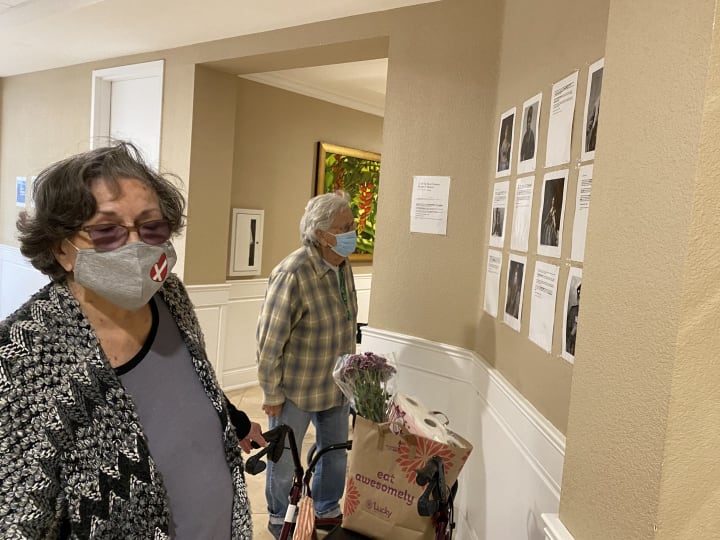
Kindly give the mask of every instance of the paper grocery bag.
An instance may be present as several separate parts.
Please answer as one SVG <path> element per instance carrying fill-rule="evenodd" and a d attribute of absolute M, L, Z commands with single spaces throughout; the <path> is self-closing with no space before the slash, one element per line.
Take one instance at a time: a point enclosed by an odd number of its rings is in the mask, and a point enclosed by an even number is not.
<path fill-rule="evenodd" d="M 442 443 L 402 431 L 397 434 L 393 433 L 389 423 L 374 423 L 358 415 L 353 432 L 344 499 L 342 527 L 376 539 L 399 540 L 433 540 L 434 532 L 431 517 L 423 517 L 418 514 L 417 503 L 425 488 L 417 485 L 415 469 L 421 469 L 431 457 L 437 455 L 443 459 L 448 489 L 453 485 L 472 450 L 472 444 L 453 432 L 452 437 L 459 445 Z"/>

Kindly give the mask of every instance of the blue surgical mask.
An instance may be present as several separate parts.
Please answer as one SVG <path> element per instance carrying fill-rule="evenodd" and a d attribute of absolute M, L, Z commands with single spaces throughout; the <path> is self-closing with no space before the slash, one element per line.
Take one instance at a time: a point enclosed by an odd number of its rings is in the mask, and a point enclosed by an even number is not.
<path fill-rule="evenodd" d="M 334 235 L 336 239 L 336 245 L 331 247 L 331 250 L 342 257 L 347 257 L 355 251 L 357 242 L 357 235 L 355 230 L 353 230 L 348 232 Z"/>

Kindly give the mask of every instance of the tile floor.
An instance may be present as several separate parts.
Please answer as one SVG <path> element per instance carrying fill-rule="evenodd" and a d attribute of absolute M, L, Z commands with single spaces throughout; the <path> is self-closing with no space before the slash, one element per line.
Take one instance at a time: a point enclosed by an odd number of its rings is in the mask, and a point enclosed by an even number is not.
<path fill-rule="evenodd" d="M 246 474 L 253 520 L 254 540 L 273 540 L 272 536 L 267 529 L 268 517 L 264 491 L 265 487 L 265 472 L 255 476 Z M 234 405 L 245 412 L 251 420 L 257 422 L 262 426 L 264 431 L 268 429 L 267 417 L 262 410 L 262 392 L 258 386 L 253 386 L 227 392 L 227 396 Z M 314 440 L 315 435 L 314 428 L 311 423 L 302 446 L 301 457 L 304 466 L 307 454 Z"/>

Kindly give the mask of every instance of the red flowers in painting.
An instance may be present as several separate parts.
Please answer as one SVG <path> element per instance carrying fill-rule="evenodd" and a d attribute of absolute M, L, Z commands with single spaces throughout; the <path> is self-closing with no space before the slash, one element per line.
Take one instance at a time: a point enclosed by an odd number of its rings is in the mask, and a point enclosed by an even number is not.
<path fill-rule="evenodd" d="M 336 161 L 332 167 L 333 175 L 334 175 L 332 189 L 334 191 L 341 190 L 345 190 L 343 179 L 345 172 L 345 168 L 340 168 L 341 160 L 342 156 L 339 154 L 333 154 Z"/>
<path fill-rule="evenodd" d="M 368 153 L 357 151 L 348 148 L 336 147 L 324 155 L 324 171 L 321 185 L 318 191 L 324 193 L 342 190 L 349 193 L 351 206 L 357 225 L 358 238 L 356 254 L 372 254 L 374 250 L 375 228 L 375 220 L 377 209 L 380 164 L 379 159 L 375 159 Z M 347 150 L 348 154 L 336 152 L 335 148 Z"/>
<path fill-rule="evenodd" d="M 373 208 L 374 198 L 375 200 L 376 186 L 372 183 L 367 183 L 360 186 L 358 192 L 358 199 L 357 203 L 358 207 L 358 224 L 357 228 L 358 234 L 361 234 L 365 228 L 367 220 Z"/>

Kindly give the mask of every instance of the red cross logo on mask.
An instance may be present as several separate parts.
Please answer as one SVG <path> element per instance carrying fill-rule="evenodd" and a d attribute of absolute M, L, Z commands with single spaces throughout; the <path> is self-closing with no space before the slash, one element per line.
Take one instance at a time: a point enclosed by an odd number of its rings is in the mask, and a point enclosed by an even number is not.
<path fill-rule="evenodd" d="M 153 281 L 159 282 L 163 282 L 167 276 L 168 266 L 166 255 L 162 254 L 158 260 L 158 262 L 154 264 L 150 272 L 150 276 Z"/>

